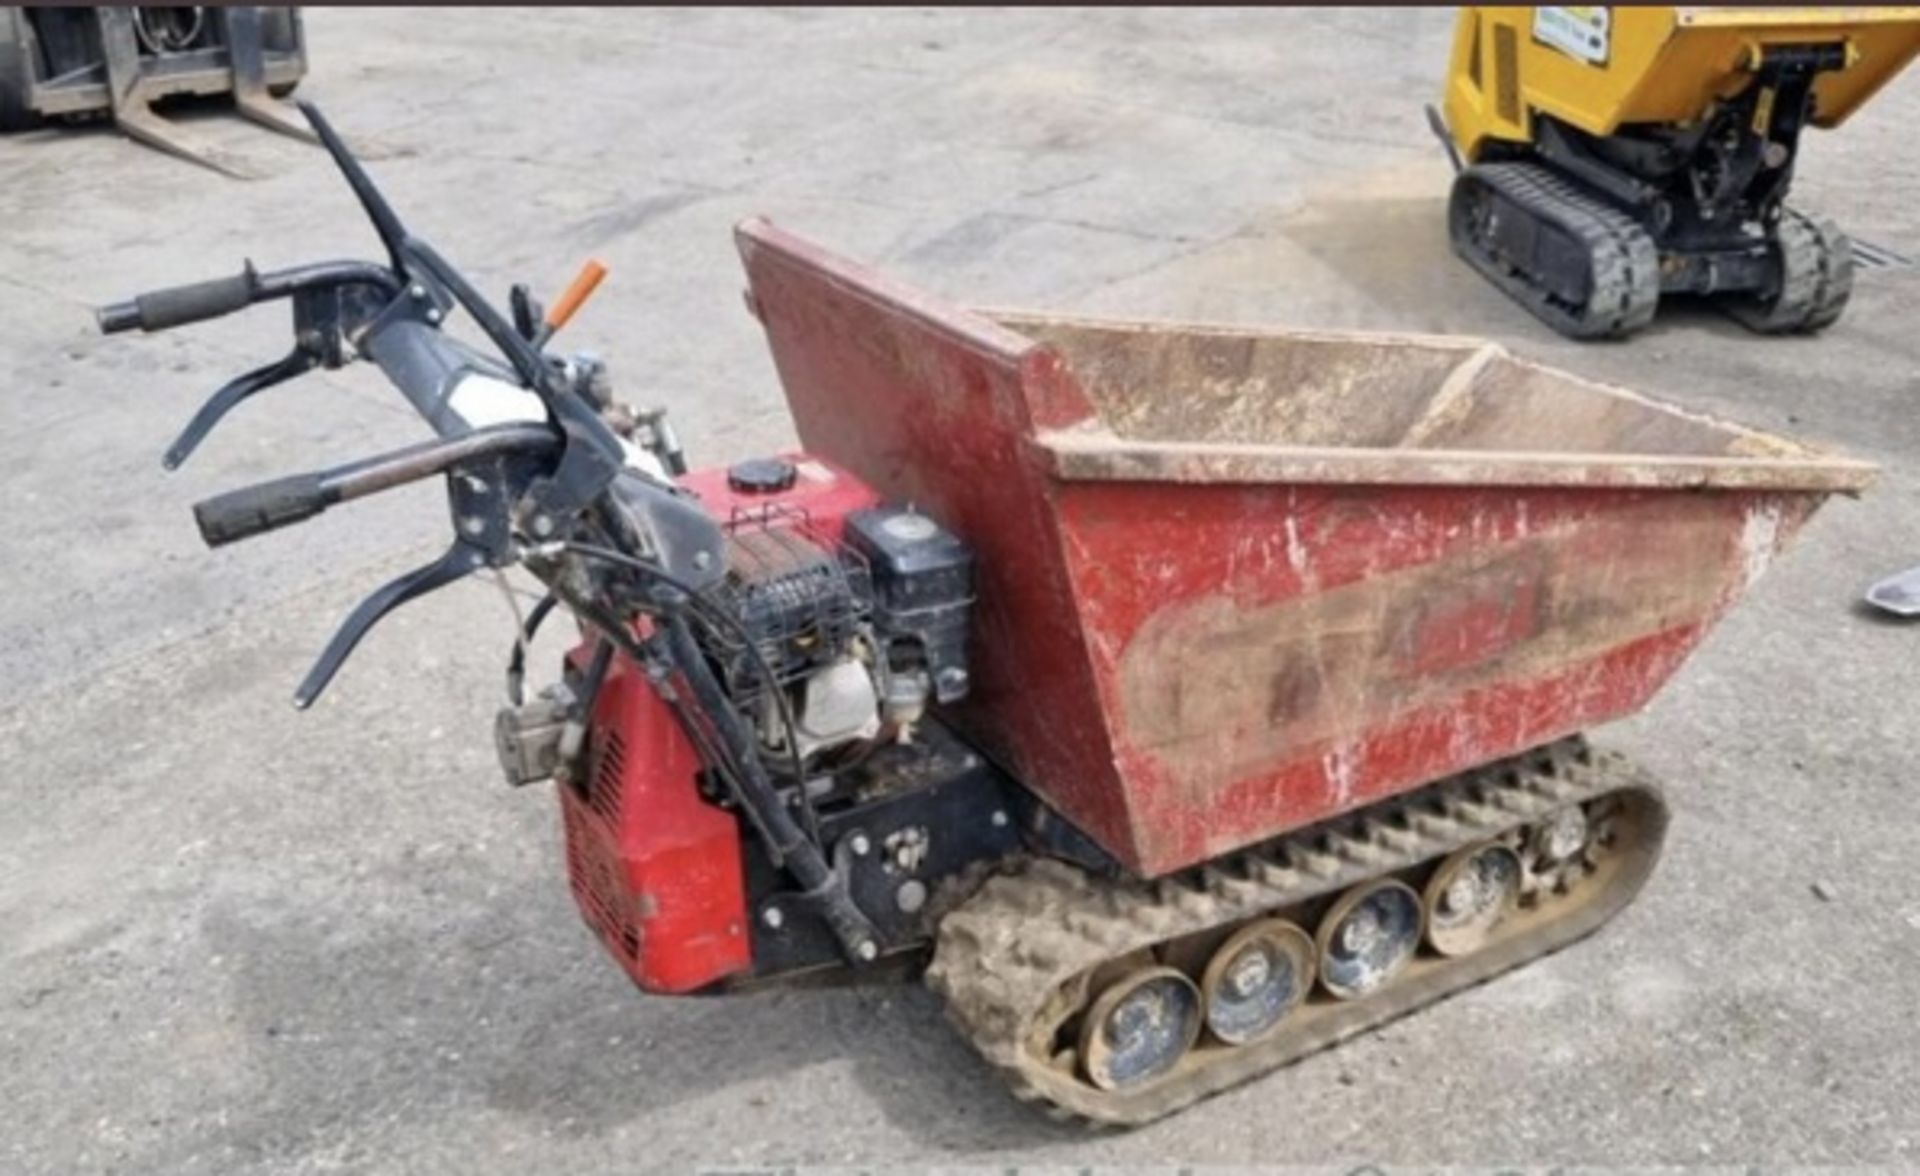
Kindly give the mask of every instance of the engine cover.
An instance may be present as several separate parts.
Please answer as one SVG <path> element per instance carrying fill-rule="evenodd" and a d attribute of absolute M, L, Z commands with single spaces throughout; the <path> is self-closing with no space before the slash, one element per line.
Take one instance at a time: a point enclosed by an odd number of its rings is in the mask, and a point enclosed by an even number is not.
<path fill-rule="evenodd" d="M 734 814 L 702 795 L 700 758 L 671 711 L 637 667 L 616 656 L 593 704 L 582 769 L 573 782 L 559 785 L 570 888 L 584 920 L 637 985 L 648 992 L 671 994 L 697 991 L 753 967 L 741 823 Z M 765 493 L 731 487 L 725 469 L 695 471 L 681 481 L 729 531 L 783 517 L 804 521 L 812 533 L 837 542 L 845 514 L 878 504 L 871 489 L 828 464 L 796 456 L 788 459 L 796 474 L 786 488 Z M 583 667 L 591 654 L 590 643 L 573 652 L 574 667 Z"/>
<path fill-rule="evenodd" d="M 892 941 L 907 934 L 928 885 L 1015 835 L 1008 821 L 963 821 L 938 806 L 956 803 L 977 817 L 1002 808 L 1000 779 L 984 762 L 930 724 L 924 740 L 907 737 L 929 700 L 952 701 L 966 691 L 965 629 L 972 600 L 972 553 L 930 519 L 908 509 L 882 508 L 867 486 L 827 463 L 796 455 L 689 474 L 683 481 L 727 533 L 725 572 L 705 597 L 735 624 L 704 626 L 701 644 L 737 712 L 757 727 L 767 750 L 795 752 L 808 763 L 807 795 L 823 782 L 822 829 L 858 819 L 872 839 L 898 820 L 912 825 L 917 844 L 937 844 L 928 860 L 892 865 L 854 888 Z M 741 818 L 703 786 L 706 766 L 674 713 L 642 669 L 616 656 L 593 702 L 582 762 L 560 786 L 571 888 L 583 917 L 640 988 L 682 994 L 748 974 L 814 966 L 838 956 L 827 929 L 802 910 L 766 912 L 791 883 L 767 861 Z M 511 774 L 531 778 L 547 764 L 544 713 L 531 711 L 503 735 Z M 828 768 L 809 756 L 848 747 L 867 749 Z M 790 730 L 768 690 L 766 667 L 787 699 Z M 591 659 L 590 642 L 572 654 L 576 671 Z"/>
<path fill-rule="evenodd" d="M 624 658 L 615 658 L 595 700 L 582 773 L 573 782 L 559 784 L 570 886 L 581 915 L 640 988 L 657 993 L 688 993 L 747 969 L 753 962 L 746 913 L 739 819 L 701 796 L 701 760 L 673 715 L 643 674 Z"/>

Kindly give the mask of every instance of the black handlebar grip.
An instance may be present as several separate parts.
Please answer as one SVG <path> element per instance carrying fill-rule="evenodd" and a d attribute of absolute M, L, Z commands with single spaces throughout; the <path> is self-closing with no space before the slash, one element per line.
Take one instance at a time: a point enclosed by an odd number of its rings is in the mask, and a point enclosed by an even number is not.
<path fill-rule="evenodd" d="M 140 310 L 134 301 L 129 300 L 100 308 L 96 312 L 97 322 L 103 334 L 111 334 L 127 331 L 140 326 Z"/>
<path fill-rule="evenodd" d="M 307 519 L 322 512 L 336 500 L 318 473 L 305 473 L 238 489 L 198 503 L 193 509 L 200 532 L 208 547 L 215 547 Z"/>
<path fill-rule="evenodd" d="M 251 304 L 258 284 L 257 274 L 250 265 L 239 274 L 160 290 L 136 296 L 133 300 L 108 306 L 96 313 L 102 333 L 113 333 L 138 327 L 147 333 L 230 314 Z"/>

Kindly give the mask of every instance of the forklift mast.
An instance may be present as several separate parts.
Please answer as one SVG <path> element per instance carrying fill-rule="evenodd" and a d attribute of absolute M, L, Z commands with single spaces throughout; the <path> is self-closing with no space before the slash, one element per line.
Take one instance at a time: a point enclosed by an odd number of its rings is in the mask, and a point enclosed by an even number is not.
<path fill-rule="evenodd" d="M 156 114 L 153 103 L 172 96 L 232 94 L 238 113 L 277 132 L 312 142 L 312 132 L 276 100 L 294 91 L 308 68 L 302 17 L 298 8 L 186 6 L 0 7 L 0 133 L 29 129 L 53 118 L 72 122 L 106 115 L 134 139 L 236 178 L 259 178 L 265 174 L 252 160 L 213 144 Z"/>

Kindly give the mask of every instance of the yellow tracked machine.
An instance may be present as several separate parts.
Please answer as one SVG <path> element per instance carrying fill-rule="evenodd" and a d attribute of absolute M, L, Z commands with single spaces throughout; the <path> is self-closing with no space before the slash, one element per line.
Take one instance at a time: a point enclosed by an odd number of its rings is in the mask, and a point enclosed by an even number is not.
<path fill-rule="evenodd" d="M 1837 320 L 1852 290 L 1852 243 L 1831 221 L 1785 204 L 1804 127 L 1837 127 L 1920 52 L 1920 8 L 1465 7 L 1456 30 L 1439 132 L 1459 168 L 1449 204 L 1449 232 L 1457 254 L 1553 328 L 1575 338 L 1624 337 L 1649 323 L 1662 294 L 1715 295 L 1739 322 L 1761 333 L 1815 332 Z"/>

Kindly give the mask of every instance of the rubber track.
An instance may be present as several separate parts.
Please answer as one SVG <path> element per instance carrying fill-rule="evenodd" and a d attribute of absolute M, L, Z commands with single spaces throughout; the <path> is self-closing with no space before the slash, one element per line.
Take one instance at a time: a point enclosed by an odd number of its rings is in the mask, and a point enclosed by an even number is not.
<path fill-rule="evenodd" d="M 1456 179 L 1453 200 L 1459 201 L 1465 186 L 1477 183 L 1491 190 L 1505 205 L 1564 229 L 1586 248 L 1591 290 L 1584 306 L 1568 307 L 1534 284 L 1531 278 L 1486 252 L 1478 241 L 1462 238 L 1457 213 L 1449 212 L 1450 235 L 1455 252 L 1496 285 L 1557 331 L 1578 339 L 1616 338 L 1630 334 L 1652 321 L 1660 296 L 1659 252 L 1651 236 L 1634 219 L 1544 166 L 1530 163 L 1499 163 L 1470 166 Z"/>
<path fill-rule="evenodd" d="M 1728 299 L 1723 306 L 1727 313 L 1743 325 L 1762 334 L 1782 334 L 1820 331 L 1836 321 L 1850 298 L 1853 276 L 1852 245 L 1845 233 L 1831 220 L 1783 207 L 1776 229 L 1777 256 L 1782 267 L 1781 288 L 1774 298 L 1765 302 L 1754 299 Z"/>
<path fill-rule="evenodd" d="M 1656 784 L 1618 757 L 1597 755 L 1577 737 L 1455 777 L 1184 875 L 1152 881 L 1101 879 L 1059 861 L 1040 859 L 989 880 L 942 921 L 926 982 L 946 999 L 950 1019 L 1024 1101 L 1039 1103 L 1053 1115 L 1101 1124 L 1135 1125 L 1151 1121 L 1565 946 L 1592 932 L 1632 899 L 1650 872 L 1664 833 L 1667 811 Z M 1094 967 L 1155 945 L 1331 895 L 1361 882 L 1436 861 L 1456 849 L 1499 837 L 1565 806 L 1604 796 L 1622 798 L 1626 836 L 1584 884 L 1543 904 L 1531 918 L 1508 917 L 1520 929 L 1497 936 L 1476 953 L 1450 960 L 1425 955 L 1406 973 L 1369 997 L 1339 1003 L 1316 997 L 1268 1037 L 1244 1047 L 1196 1049 L 1176 1071 L 1134 1090 L 1102 1091 L 1044 1056 L 1058 1026 L 1089 998 L 1086 981 Z"/>

